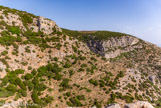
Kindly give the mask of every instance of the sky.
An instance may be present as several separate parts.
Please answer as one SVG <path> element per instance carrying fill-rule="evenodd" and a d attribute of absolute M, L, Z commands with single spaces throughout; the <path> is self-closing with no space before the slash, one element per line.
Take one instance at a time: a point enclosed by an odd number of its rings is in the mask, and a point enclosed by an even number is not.
<path fill-rule="evenodd" d="M 41 16 L 46 17 L 55 21 L 60 27 L 69 29 L 74 30 L 100 30 L 115 31 L 130 34 L 157 45 L 161 47 L 161 0 L 0 0 L 0 5 L 25 11 L 32 13 L 38 16 Z"/>

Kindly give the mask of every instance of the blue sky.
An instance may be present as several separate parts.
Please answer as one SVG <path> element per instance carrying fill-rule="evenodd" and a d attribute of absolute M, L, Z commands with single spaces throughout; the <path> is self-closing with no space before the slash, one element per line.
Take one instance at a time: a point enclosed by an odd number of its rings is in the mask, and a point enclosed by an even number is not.
<path fill-rule="evenodd" d="M 122 32 L 126 33 L 131 34 L 145 40 L 158 45 L 161 46 L 161 0 L 0 0 L 0 5 L 1 5 L 29 12 L 37 15 L 46 17 L 53 20 L 61 27 L 70 29 L 75 30 L 106 30 Z"/>

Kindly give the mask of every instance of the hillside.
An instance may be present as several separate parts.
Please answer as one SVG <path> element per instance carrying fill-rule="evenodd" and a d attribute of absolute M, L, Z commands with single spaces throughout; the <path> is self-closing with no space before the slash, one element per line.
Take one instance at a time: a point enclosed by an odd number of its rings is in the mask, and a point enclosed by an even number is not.
<path fill-rule="evenodd" d="M 52 20 L 25 12 L 0 6 L 0 85 L 0 105 L 3 107 L 15 108 L 20 107 L 34 108 L 54 108 L 77 107 L 88 108 L 94 106 L 98 108 L 103 108 L 108 105 L 114 103 L 118 103 L 120 107 L 132 108 L 134 107 L 129 107 L 130 103 L 145 101 L 148 102 L 156 108 L 161 108 L 161 48 L 133 36 L 127 34 L 109 31 L 74 31 L 62 28 L 61 28 Z M 14 103 L 14 105 L 10 104 L 2 104 L 5 103 Z M 144 108 L 143 105 L 136 108 Z M 153 107 L 145 107 L 149 108 Z"/>

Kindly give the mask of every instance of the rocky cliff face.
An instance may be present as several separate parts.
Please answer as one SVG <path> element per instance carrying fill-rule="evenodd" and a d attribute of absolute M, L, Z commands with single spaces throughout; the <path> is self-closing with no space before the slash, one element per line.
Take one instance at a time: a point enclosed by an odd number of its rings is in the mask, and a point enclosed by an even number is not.
<path fill-rule="evenodd" d="M 90 49 L 94 52 L 102 56 L 104 56 L 108 59 L 109 58 L 113 58 L 121 54 L 122 53 L 132 51 L 138 48 L 142 48 L 142 44 L 141 46 L 139 43 L 140 40 L 137 38 L 129 36 L 121 36 L 123 37 L 116 38 L 112 38 L 108 40 L 91 40 L 87 41 L 87 44 Z"/>
<path fill-rule="evenodd" d="M 34 20 L 33 23 L 34 24 L 31 24 L 29 28 L 35 32 L 41 31 L 46 34 L 51 34 L 53 32 L 57 32 L 55 31 L 60 32 L 61 32 L 63 31 L 59 28 L 61 27 L 58 27 L 54 21 L 48 19 L 41 16 L 37 16 L 39 17 L 32 20 Z"/>
<path fill-rule="evenodd" d="M 41 16 L 36 16 L 31 14 L 25 13 L 27 12 L 17 11 L 15 12 L 10 10 L 7 8 L 1 8 L 0 13 L 0 15 L 2 19 L 0 19 L 0 21 L 4 21 L 6 23 L 11 26 L 16 26 L 18 27 L 25 32 L 25 31 L 30 30 L 34 32 L 38 32 L 40 31 L 47 35 L 52 33 L 55 32 L 62 32 L 62 30 L 58 27 L 54 21 L 48 19 Z"/>

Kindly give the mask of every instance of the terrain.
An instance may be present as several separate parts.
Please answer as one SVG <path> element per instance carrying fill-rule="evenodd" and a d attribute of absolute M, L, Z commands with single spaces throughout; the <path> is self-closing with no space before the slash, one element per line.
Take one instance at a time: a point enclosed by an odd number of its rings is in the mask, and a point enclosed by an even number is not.
<path fill-rule="evenodd" d="M 39 108 L 43 107 L 48 108 L 54 108 L 77 107 L 88 108 L 94 106 L 101 108 L 114 103 L 118 103 L 122 107 L 127 104 L 139 101 L 144 101 L 148 102 L 156 108 L 160 108 L 161 106 L 161 48 L 155 45 L 128 34 L 109 31 L 75 31 L 61 28 L 52 20 L 25 12 L 0 6 L 0 81 L 0 102 L 2 107 L 11 107 L 18 108 L 16 107 Z M 10 104 L 4 104 L 6 103 L 12 103 Z"/>

